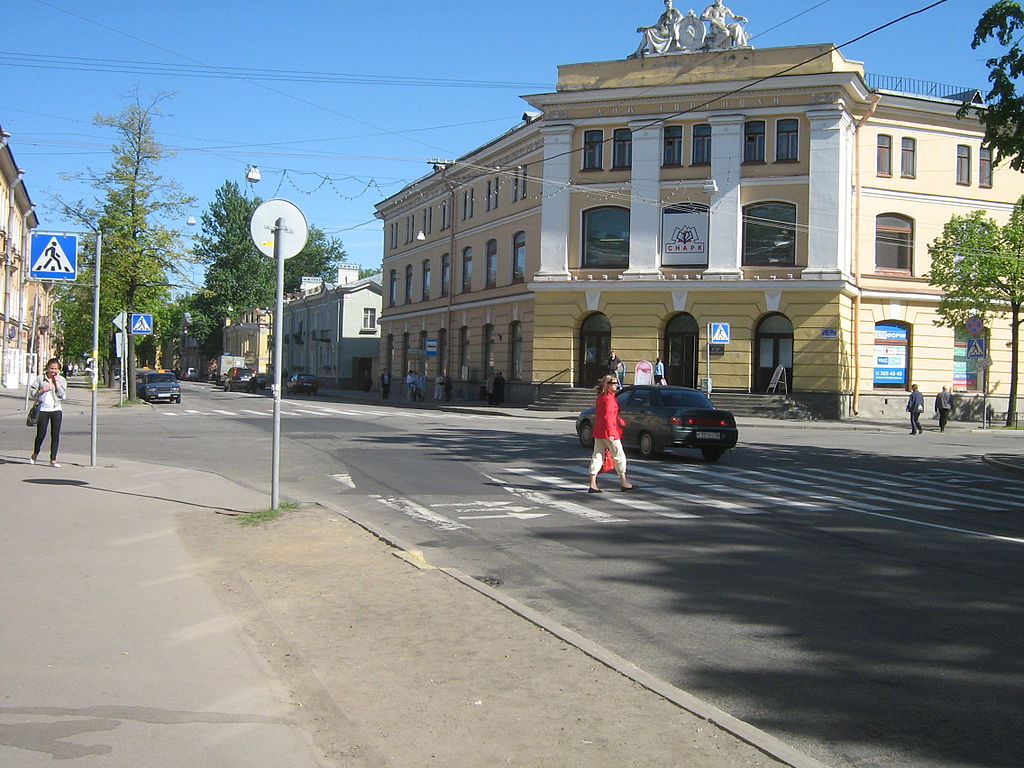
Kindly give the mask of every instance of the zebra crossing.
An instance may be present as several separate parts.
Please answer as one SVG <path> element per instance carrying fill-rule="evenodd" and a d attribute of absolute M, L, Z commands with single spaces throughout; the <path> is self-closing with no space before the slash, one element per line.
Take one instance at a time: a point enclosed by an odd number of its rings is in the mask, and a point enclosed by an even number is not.
<path fill-rule="evenodd" d="M 997 517 L 971 518 L 978 513 L 1007 513 L 1024 511 L 1024 482 L 948 471 L 923 493 L 915 473 L 886 472 L 843 467 L 842 471 L 811 467 L 759 469 L 633 461 L 629 472 L 639 490 L 629 493 L 618 493 L 614 476 L 604 480 L 606 494 L 584 496 L 587 468 L 583 466 L 552 469 L 513 466 L 485 475 L 497 487 L 515 497 L 520 510 L 530 513 L 519 517 L 536 525 L 564 524 L 631 525 L 666 517 L 684 524 L 740 516 L 796 514 L 822 520 L 841 513 L 885 519 L 908 529 L 918 527 L 1020 545 L 1024 538 L 1003 532 Z M 509 503 L 492 499 L 467 503 L 472 514 L 449 517 L 451 504 L 420 502 L 413 511 L 408 501 L 391 497 L 374 497 L 386 506 L 442 531 L 464 530 L 496 520 L 510 521 L 511 515 L 481 514 Z"/>
<path fill-rule="evenodd" d="M 449 421 L 453 419 L 471 418 L 472 414 L 465 414 L 449 411 L 440 411 L 418 410 L 412 412 L 399 409 L 347 409 L 304 403 L 293 403 L 283 402 L 281 413 L 282 417 L 314 416 L 321 417 L 340 416 L 363 417 L 400 417 L 406 420 L 414 418 Z M 185 408 L 158 412 L 163 416 L 174 418 L 181 418 L 203 416 L 217 416 L 247 418 L 273 418 L 273 405 L 260 409 L 238 407 L 232 410 L 217 408 L 209 408 L 204 410 Z"/>

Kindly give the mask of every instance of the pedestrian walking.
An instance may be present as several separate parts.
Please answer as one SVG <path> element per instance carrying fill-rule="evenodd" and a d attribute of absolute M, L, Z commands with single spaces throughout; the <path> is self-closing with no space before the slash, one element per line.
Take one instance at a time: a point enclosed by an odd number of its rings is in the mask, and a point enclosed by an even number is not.
<path fill-rule="evenodd" d="M 62 402 L 67 396 L 67 381 L 61 374 L 60 360 L 52 357 L 47 363 L 44 373 L 36 377 L 30 384 L 29 396 L 38 406 L 38 419 L 33 452 L 28 463 L 35 464 L 48 430 L 50 434 L 50 466 L 61 467 L 57 460 L 62 422 Z"/>
<path fill-rule="evenodd" d="M 499 406 L 503 404 L 505 397 L 505 385 L 506 381 L 500 370 L 495 375 L 492 387 L 492 395 L 493 405 Z"/>
<path fill-rule="evenodd" d="M 920 414 L 924 412 L 924 396 L 919 390 L 917 384 L 912 384 L 910 394 L 908 398 L 906 409 L 910 415 L 911 435 L 919 434 L 923 431 L 920 424 Z"/>
<path fill-rule="evenodd" d="M 427 378 L 424 370 L 417 375 L 416 383 L 417 399 L 420 403 L 424 401 L 427 383 Z"/>
<path fill-rule="evenodd" d="M 938 417 L 940 432 L 944 432 L 952 409 L 953 403 L 952 394 L 949 392 L 948 387 L 943 386 L 941 392 L 936 395 L 935 402 L 935 409 Z"/>
<path fill-rule="evenodd" d="M 443 386 L 444 390 L 444 398 L 446 402 L 451 402 L 452 396 L 452 390 L 453 386 L 451 378 L 446 372 L 444 378 Z"/>
<path fill-rule="evenodd" d="M 442 400 L 444 389 L 444 375 L 439 372 L 434 381 L 435 384 L 433 400 L 438 401 Z"/>
<path fill-rule="evenodd" d="M 626 473 L 627 468 L 626 457 L 621 444 L 621 428 L 625 424 L 620 418 L 616 395 L 618 388 L 617 376 L 607 375 L 598 382 L 593 431 L 594 445 L 589 470 L 589 493 L 600 493 L 601 489 L 597 486 L 597 477 L 602 468 L 605 450 L 610 450 L 622 492 L 631 490 L 635 487 L 628 481 Z"/>
<path fill-rule="evenodd" d="M 608 373 L 617 377 L 620 387 L 624 385 L 625 368 L 625 364 L 617 355 L 614 351 L 612 351 L 608 361 Z"/>
<path fill-rule="evenodd" d="M 405 378 L 405 382 L 407 389 L 406 395 L 409 402 L 414 402 L 416 398 L 417 375 L 413 369 L 410 369 Z"/>
<path fill-rule="evenodd" d="M 391 384 L 391 375 L 388 369 L 384 369 L 380 375 L 380 384 L 382 395 L 382 399 L 387 400 L 389 396 Z"/>
<path fill-rule="evenodd" d="M 657 385 L 665 385 L 667 382 L 665 378 L 665 374 L 664 363 L 660 357 L 657 357 L 653 368 L 654 382 Z"/>

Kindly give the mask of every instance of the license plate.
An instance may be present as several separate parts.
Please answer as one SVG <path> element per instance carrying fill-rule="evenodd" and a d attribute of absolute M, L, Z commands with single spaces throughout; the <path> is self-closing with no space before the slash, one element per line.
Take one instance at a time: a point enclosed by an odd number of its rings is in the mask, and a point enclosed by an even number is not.
<path fill-rule="evenodd" d="M 721 440 L 721 435 L 716 432 L 700 431 L 696 431 L 696 439 L 717 440 Z"/>

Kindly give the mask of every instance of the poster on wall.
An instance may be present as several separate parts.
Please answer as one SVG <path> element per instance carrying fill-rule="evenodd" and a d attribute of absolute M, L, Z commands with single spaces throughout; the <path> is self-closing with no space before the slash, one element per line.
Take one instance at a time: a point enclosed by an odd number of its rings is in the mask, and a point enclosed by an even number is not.
<path fill-rule="evenodd" d="M 695 202 L 673 206 L 663 209 L 661 255 L 662 266 L 682 266 L 707 267 L 708 261 L 709 207 Z"/>
<path fill-rule="evenodd" d="M 874 387 L 905 388 L 907 381 L 907 354 L 909 334 L 907 328 L 891 324 L 877 324 L 875 330 L 875 346 Z"/>

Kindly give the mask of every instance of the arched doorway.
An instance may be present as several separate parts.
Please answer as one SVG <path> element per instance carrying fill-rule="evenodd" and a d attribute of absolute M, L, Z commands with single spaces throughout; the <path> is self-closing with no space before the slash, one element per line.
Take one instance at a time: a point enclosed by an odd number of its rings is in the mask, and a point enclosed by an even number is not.
<path fill-rule="evenodd" d="M 755 353 L 753 392 L 766 392 L 776 369 L 780 364 L 785 370 L 787 389 L 792 389 L 793 357 L 793 327 L 791 321 L 783 314 L 772 314 L 763 318 L 757 326 L 755 341 Z"/>
<path fill-rule="evenodd" d="M 664 345 L 666 369 L 666 377 L 671 385 L 690 387 L 695 387 L 697 379 L 697 355 L 699 328 L 695 319 L 687 313 L 681 313 L 673 317 L 667 325 L 664 334 Z"/>
<path fill-rule="evenodd" d="M 584 320 L 580 328 L 579 345 L 579 355 L 576 386 L 591 387 L 595 385 L 599 378 L 608 373 L 607 363 L 611 350 L 611 326 L 607 317 L 601 313 L 593 313 Z"/>

